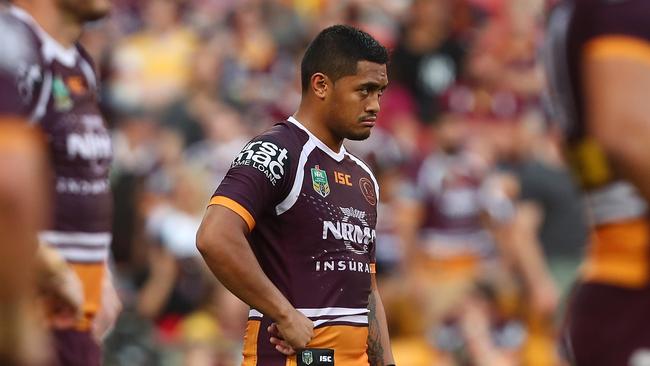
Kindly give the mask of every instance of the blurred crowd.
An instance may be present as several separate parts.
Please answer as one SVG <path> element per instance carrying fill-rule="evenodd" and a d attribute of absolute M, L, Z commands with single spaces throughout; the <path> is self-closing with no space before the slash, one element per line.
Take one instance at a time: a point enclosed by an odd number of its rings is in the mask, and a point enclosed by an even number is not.
<path fill-rule="evenodd" d="M 103 81 L 102 104 L 115 138 L 112 183 L 115 195 L 115 219 L 112 251 L 119 290 L 125 308 L 111 336 L 105 341 L 106 365 L 238 365 L 248 308 L 212 278 L 195 247 L 195 234 L 208 201 L 235 156 L 250 138 L 295 112 L 300 96 L 299 65 L 306 43 L 324 27 L 338 23 L 352 24 L 370 33 L 392 50 L 388 89 L 383 96 L 378 122 L 369 140 L 345 145 L 372 166 L 381 186 L 377 250 L 379 285 L 386 308 L 396 361 L 401 365 L 561 365 L 557 339 L 561 309 L 576 272 L 586 235 L 580 200 L 560 153 L 561 134 L 552 121 L 544 96 L 545 79 L 540 57 L 548 2 L 541 0 L 115 0 L 111 18 L 88 26 L 82 41 L 94 58 Z"/>

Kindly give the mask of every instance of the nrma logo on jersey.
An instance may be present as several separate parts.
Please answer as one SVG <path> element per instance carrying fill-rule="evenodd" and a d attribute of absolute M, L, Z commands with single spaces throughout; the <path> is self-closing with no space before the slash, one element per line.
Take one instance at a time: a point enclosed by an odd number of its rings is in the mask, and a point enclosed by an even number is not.
<path fill-rule="evenodd" d="M 81 117 L 81 124 L 83 127 L 83 131 L 69 133 L 66 140 L 67 154 L 72 159 L 79 157 L 86 160 L 92 160 L 107 159 L 112 156 L 112 147 L 110 137 L 108 133 L 103 125 L 103 121 L 101 117 L 96 115 L 85 115 Z"/>
<path fill-rule="evenodd" d="M 247 144 L 234 160 L 231 167 L 244 166 L 250 166 L 262 172 L 269 180 L 275 186 L 285 173 L 285 164 L 288 160 L 288 149 L 282 148 L 271 142 L 265 141 L 255 141 Z"/>
<path fill-rule="evenodd" d="M 338 221 L 323 221 L 323 239 L 328 239 L 331 234 L 336 240 L 342 240 L 346 248 L 350 251 L 356 254 L 363 254 L 368 253 L 369 245 L 374 245 L 376 238 L 376 231 L 369 226 L 366 220 L 366 212 L 353 208 L 343 208 L 339 207 L 344 216 L 342 220 Z"/>

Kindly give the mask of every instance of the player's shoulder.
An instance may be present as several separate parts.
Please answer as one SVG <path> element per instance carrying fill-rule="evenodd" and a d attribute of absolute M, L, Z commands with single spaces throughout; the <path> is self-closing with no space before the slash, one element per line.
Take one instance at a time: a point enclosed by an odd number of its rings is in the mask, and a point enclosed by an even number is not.
<path fill-rule="evenodd" d="M 650 29 L 647 25 L 650 18 L 650 1 L 644 0 L 574 0 L 572 4 L 574 13 L 573 18 L 574 26 L 579 32 L 583 33 L 586 39 L 609 35 L 620 36 L 631 36 L 645 41 L 650 43 Z"/>
<path fill-rule="evenodd" d="M 249 144 L 256 142 L 261 146 L 260 142 L 266 142 L 272 145 L 268 145 L 278 149 L 286 149 L 288 154 L 294 156 L 299 156 L 303 147 L 307 142 L 309 138 L 304 132 L 292 124 L 286 121 L 282 121 L 275 124 L 275 125 L 253 138 Z"/>
<path fill-rule="evenodd" d="M 41 61 L 37 39 L 33 32 L 27 24 L 15 15 L 8 9 L 2 9 L 0 12 L 0 44 L 2 44 L 2 52 L 0 52 L 0 66 L 4 72 L 18 73 L 27 65 L 39 64 Z"/>
<path fill-rule="evenodd" d="M 374 172 L 369 163 L 358 155 L 346 149 L 345 152 L 345 156 L 349 159 L 361 169 L 374 177 Z"/>
<path fill-rule="evenodd" d="M 282 179 L 286 176 L 291 176 L 295 173 L 304 143 L 299 133 L 293 129 L 290 125 L 284 122 L 280 122 L 252 139 L 244 146 L 231 165 L 232 168 L 239 167 L 251 167 L 267 175 L 275 187 L 277 181 Z"/>

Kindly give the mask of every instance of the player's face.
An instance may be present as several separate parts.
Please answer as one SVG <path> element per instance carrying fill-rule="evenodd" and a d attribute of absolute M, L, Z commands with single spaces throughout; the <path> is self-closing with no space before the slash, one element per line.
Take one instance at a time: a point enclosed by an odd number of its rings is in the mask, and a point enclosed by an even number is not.
<path fill-rule="evenodd" d="M 371 129 L 375 124 L 380 107 L 380 99 L 388 83 L 386 65 L 361 60 L 357 65 L 357 71 L 355 75 L 345 76 L 336 81 L 333 87 L 328 119 L 329 127 L 333 134 L 341 138 L 353 140 L 363 140 L 370 136 Z"/>
<path fill-rule="evenodd" d="M 102 18 L 108 14 L 111 8 L 111 0 L 57 0 L 60 9 L 69 14 L 82 23 L 85 22 L 94 21 Z"/>

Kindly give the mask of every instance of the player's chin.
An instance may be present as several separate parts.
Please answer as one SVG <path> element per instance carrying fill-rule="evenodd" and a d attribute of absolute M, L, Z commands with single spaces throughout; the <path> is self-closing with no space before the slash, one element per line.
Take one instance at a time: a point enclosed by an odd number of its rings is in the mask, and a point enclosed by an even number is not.
<path fill-rule="evenodd" d="M 110 12 L 111 8 L 111 4 L 109 0 L 97 0 L 92 2 L 86 9 L 80 9 L 78 15 L 80 19 L 84 22 L 91 22 L 99 20 L 107 16 Z"/>
<path fill-rule="evenodd" d="M 353 130 L 355 131 L 350 131 L 346 137 L 347 139 L 356 141 L 363 140 L 367 139 L 371 134 L 371 131 L 372 127 L 360 127 L 360 128 Z"/>

